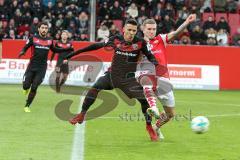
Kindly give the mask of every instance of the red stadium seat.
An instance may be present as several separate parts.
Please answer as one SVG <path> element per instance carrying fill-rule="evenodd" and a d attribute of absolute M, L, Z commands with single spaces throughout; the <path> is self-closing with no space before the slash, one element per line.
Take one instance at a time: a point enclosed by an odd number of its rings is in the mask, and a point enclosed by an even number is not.
<path fill-rule="evenodd" d="M 122 20 L 113 20 L 113 24 L 118 28 L 121 33 L 122 31 L 123 24 Z"/>
<path fill-rule="evenodd" d="M 217 23 L 219 21 L 221 17 L 224 17 L 226 21 L 228 21 L 227 16 L 227 14 L 225 13 L 216 13 L 215 19 Z"/>
<path fill-rule="evenodd" d="M 238 14 L 229 14 L 228 21 L 230 26 L 231 25 L 236 25 L 240 24 L 240 15 Z"/>
<path fill-rule="evenodd" d="M 202 15 L 202 19 L 204 22 L 207 21 L 209 16 L 212 16 L 214 18 L 212 19 L 216 19 L 214 17 L 214 13 L 203 13 Z"/>
<path fill-rule="evenodd" d="M 238 25 L 230 25 L 231 31 L 230 35 L 231 33 L 231 37 L 235 34 L 236 34 L 238 28 L 240 28 L 240 26 Z"/>

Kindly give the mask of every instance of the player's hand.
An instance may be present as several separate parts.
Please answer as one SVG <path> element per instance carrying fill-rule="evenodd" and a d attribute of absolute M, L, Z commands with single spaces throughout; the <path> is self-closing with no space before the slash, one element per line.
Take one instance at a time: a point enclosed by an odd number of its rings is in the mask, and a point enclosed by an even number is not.
<path fill-rule="evenodd" d="M 25 54 L 23 53 L 25 52 L 21 51 L 18 56 L 18 58 L 20 58 Z"/>
<path fill-rule="evenodd" d="M 186 20 L 188 23 L 191 23 L 195 21 L 196 19 L 196 14 L 190 14 Z"/>

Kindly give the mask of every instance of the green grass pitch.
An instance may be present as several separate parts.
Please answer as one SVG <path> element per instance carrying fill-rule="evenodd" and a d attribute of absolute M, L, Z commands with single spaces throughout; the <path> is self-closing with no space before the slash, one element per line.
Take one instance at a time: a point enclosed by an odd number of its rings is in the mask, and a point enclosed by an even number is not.
<path fill-rule="evenodd" d="M 141 116 L 139 119 L 140 107 L 139 103 L 133 107 L 129 107 L 124 101 L 120 100 L 117 108 L 113 111 L 100 118 L 92 120 L 86 122 L 84 152 L 84 160 L 160 160 L 240 160 L 240 135 L 240 91 L 198 91 L 176 90 L 175 93 L 177 117 L 161 129 L 166 139 L 161 142 L 151 142 L 145 130 L 145 124 Z M 32 113 L 24 113 L 23 108 L 25 101 L 25 96 L 22 94 L 21 85 L 0 85 L 0 160 L 70 160 L 72 150 L 74 133 L 75 127 L 70 125 L 68 122 L 58 119 L 55 113 L 55 105 L 62 100 L 67 99 L 73 100 L 71 111 L 76 114 L 79 106 L 79 96 L 73 95 L 56 94 L 49 86 L 42 86 L 40 87 L 36 98 L 32 105 Z M 210 121 L 210 130 L 204 134 L 196 134 L 191 131 L 190 126 L 190 118 L 197 115 L 203 115 L 208 117 Z M 98 99 L 92 108 L 96 107 L 101 103 Z M 109 92 L 115 94 L 114 90 Z"/>

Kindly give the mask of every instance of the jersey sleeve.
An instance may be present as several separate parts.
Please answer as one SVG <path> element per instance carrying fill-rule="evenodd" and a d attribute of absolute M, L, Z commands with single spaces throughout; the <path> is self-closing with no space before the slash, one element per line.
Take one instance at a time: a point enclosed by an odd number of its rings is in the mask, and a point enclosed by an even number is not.
<path fill-rule="evenodd" d="M 152 53 L 150 47 L 146 41 L 144 39 L 143 41 L 142 44 L 143 42 L 142 49 L 142 53 L 146 56 L 149 61 L 155 65 L 158 65 L 158 62 L 155 57 Z"/>
<path fill-rule="evenodd" d="M 33 37 L 30 37 L 26 42 L 26 43 L 21 52 L 25 53 L 28 49 L 30 47 L 33 45 Z"/>
<path fill-rule="evenodd" d="M 159 34 L 158 37 L 160 39 L 163 41 L 165 48 L 166 46 L 169 42 L 167 34 Z"/>

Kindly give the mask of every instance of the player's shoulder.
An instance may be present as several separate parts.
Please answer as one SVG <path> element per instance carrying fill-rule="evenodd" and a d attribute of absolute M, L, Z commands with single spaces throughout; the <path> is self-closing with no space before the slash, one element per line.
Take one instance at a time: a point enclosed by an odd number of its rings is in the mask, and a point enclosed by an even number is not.
<path fill-rule="evenodd" d="M 143 37 L 137 36 L 138 35 L 135 36 L 133 41 L 136 43 L 140 42 L 145 43 L 146 43 L 146 42 Z"/>

